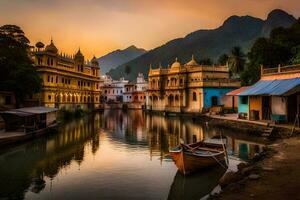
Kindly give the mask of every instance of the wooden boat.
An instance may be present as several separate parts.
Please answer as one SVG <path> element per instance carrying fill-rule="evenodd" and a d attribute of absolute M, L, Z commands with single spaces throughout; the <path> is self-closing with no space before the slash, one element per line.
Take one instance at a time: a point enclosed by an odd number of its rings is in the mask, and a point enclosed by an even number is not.
<path fill-rule="evenodd" d="M 219 165 L 226 167 L 227 167 L 225 163 L 226 154 L 226 150 L 222 144 L 217 144 L 201 142 L 197 142 L 199 143 L 188 144 L 190 145 L 181 144 L 180 146 L 176 147 L 169 151 L 179 171 L 183 174 L 188 174 L 210 166 Z"/>

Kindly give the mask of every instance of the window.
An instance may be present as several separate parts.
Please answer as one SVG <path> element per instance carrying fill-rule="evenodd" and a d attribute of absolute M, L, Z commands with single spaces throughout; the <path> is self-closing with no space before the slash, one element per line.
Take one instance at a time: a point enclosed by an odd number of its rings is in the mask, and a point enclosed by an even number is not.
<path fill-rule="evenodd" d="M 180 85 L 184 84 L 183 83 L 183 79 L 180 79 Z"/>
<path fill-rule="evenodd" d="M 218 104 L 218 97 L 216 96 L 212 96 L 211 98 L 211 102 L 212 106 L 217 106 Z"/>
<path fill-rule="evenodd" d="M 53 77 L 51 77 L 51 83 L 53 83 Z"/>
<path fill-rule="evenodd" d="M 105 94 L 107 94 L 107 90 L 105 90 Z"/>
<path fill-rule="evenodd" d="M 51 98 L 51 95 L 48 95 L 48 99 L 50 102 Z"/>
<path fill-rule="evenodd" d="M 196 92 L 193 92 L 193 101 L 197 101 L 197 96 Z"/>
<path fill-rule="evenodd" d="M 48 74 L 48 82 L 50 82 L 50 76 Z"/>
<path fill-rule="evenodd" d="M 248 104 L 248 97 L 246 96 L 241 96 L 240 99 L 241 97 L 240 101 L 241 99 L 241 104 Z"/>
<path fill-rule="evenodd" d="M 68 81 L 68 84 L 72 83 L 71 82 L 70 78 Z"/>
<path fill-rule="evenodd" d="M 62 78 L 62 83 L 64 83 L 64 78 Z"/>
<path fill-rule="evenodd" d="M 56 83 L 58 83 L 58 77 L 56 75 Z"/>

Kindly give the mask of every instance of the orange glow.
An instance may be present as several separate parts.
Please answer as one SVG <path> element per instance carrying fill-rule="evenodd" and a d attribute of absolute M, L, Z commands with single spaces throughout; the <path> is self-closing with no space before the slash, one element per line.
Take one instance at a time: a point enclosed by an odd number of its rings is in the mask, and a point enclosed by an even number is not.
<path fill-rule="evenodd" d="M 141 48 L 151 49 L 177 37 L 182 37 L 191 32 L 200 29 L 214 28 L 220 26 L 225 19 L 232 15 L 251 15 L 265 19 L 268 12 L 276 8 L 281 8 L 298 18 L 300 7 L 298 0 L 214 0 L 207 1 L 193 0 L 112 0 L 108 1 L 104 0 L 42 0 L 38 1 L 32 0 L 2 0 L 0 3 L 0 24 L 16 24 L 21 26 L 33 44 L 40 40 L 47 44 L 52 36 L 58 48 L 64 52 L 71 54 L 75 53 L 79 46 L 89 60 L 93 55 L 100 56 L 118 48 L 125 48 L 133 44 Z"/>

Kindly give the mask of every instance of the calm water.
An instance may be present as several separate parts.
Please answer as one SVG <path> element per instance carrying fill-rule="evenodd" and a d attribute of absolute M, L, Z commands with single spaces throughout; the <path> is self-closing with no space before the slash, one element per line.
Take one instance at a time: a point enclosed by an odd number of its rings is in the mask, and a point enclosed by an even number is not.
<path fill-rule="evenodd" d="M 60 129 L 58 134 L 49 135 L 24 144 L 0 151 L 0 199 L 135 199 L 199 199 L 209 193 L 217 186 L 219 178 L 223 175 L 224 171 L 220 166 L 188 177 L 184 177 L 177 173 L 177 168 L 168 155 L 168 149 L 177 145 L 181 138 L 187 143 L 216 136 L 221 133 L 226 140 L 228 151 L 234 157 L 230 160 L 232 167 L 237 162 L 237 158 L 247 159 L 263 149 L 264 142 L 257 138 L 247 138 L 243 133 L 234 133 L 218 129 L 186 119 L 172 118 L 145 115 L 140 111 L 132 111 L 125 113 L 121 111 L 107 112 L 69 123 Z"/>

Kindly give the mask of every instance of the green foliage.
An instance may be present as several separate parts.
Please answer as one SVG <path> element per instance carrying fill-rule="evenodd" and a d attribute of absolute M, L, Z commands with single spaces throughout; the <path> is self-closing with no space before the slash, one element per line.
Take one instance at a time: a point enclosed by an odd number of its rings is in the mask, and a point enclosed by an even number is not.
<path fill-rule="evenodd" d="M 243 85 L 249 85 L 253 84 L 259 80 L 260 76 L 260 65 L 271 68 L 277 67 L 280 63 L 282 66 L 292 64 L 300 64 L 300 20 L 298 20 L 292 27 L 288 28 L 278 28 L 273 30 L 270 35 L 270 38 L 260 38 L 256 40 L 250 51 L 248 55 L 248 62 L 244 71 L 241 76 Z"/>
<path fill-rule="evenodd" d="M 229 59 L 229 56 L 227 54 L 222 54 L 219 58 L 218 60 L 218 64 L 222 65 L 226 65 Z"/>
<path fill-rule="evenodd" d="M 0 34 L 9 36 L 10 37 L 14 39 L 22 44 L 26 47 L 29 47 L 29 43 L 30 43 L 29 39 L 25 36 L 25 34 L 22 29 L 18 26 L 14 25 L 4 25 L 0 27 Z"/>
<path fill-rule="evenodd" d="M 232 48 L 229 58 L 228 57 L 229 66 L 231 73 L 235 75 L 240 75 L 240 73 L 244 70 L 244 66 L 246 61 L 246 57 L 244 53 L 243 52 L 240 47 L 236 46 Z"/>
<path fill-rule="evenodd" d="M 29 49 L 28 40 L 25 36 L 22 30 L 16 26 L 12 25 L 5 25 L 0 27 L 0 90 L 9 91 L 13 91 L 15 94 L 17 107 L 21 105 L 24 100 L 26 95 L 31 95 L 35 93 L 40 91 L 41 87 L 41 80 L 38 74 L 33 66 L 32 62 L 29 56 Z"/>

